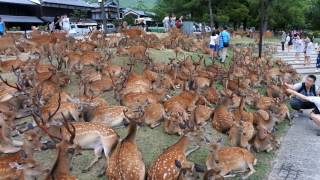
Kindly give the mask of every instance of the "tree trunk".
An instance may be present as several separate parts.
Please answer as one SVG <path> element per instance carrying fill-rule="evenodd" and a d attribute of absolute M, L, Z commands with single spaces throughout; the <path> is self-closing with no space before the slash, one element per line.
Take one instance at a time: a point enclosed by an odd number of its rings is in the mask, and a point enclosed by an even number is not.
<path fill-rule="evenodd" d="M 121 1 L 117 0 L 117 10 L 118 20 L 120 20 L 120 2 Z"/>
<path fill-rule="evenodd" d="M 259 36 L 260 34 L 259 40 L 260 38 L 259 43 L 259 55 L 260 59 L 262 55 L 263 41 L 263 35 L 266 28 L 267 22 L 266 23 L 267 13 L 266 15 L 267 11 L 266 8 L 267 10 L 268 1 L 270 0 L 261 0 L 260 9 L 260 31 Z"/>
<path fill-rule="evenodd" d="M 105 35 L 107 32 L 107 24 L 106 26 L 107 23 L 105 10 L 104 6 L 105 4 L 105 0 L 102 0 L 100 4 L 101 16 L 102 20 L 103 28 Z"/>
<path fill-rule="evenodd" d="M 209 11 L 210 19 L 210 25 L 213 30 L 214 24 L 213 12 L 212 7 L 212 0 L 208 0 Z"/>

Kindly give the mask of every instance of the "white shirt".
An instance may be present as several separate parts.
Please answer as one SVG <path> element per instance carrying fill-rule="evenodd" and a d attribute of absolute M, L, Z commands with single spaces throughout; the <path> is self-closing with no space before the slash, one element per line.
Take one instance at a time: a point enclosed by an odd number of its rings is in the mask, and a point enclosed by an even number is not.
<path fill-rule="evenodd" d="M 318 110 L 320 110 L 320 97 L 316 96 L 309 96 L 307 97 L 308 101 L 309 101 L 315 104 Z"/>
<path fill-rule="evenodd" d="M 214 36 L 210 36 L 210 45 L 216 45 L 218 41 L 219 37 L 220 36 L 216 35 Z"/>
<path fill-rule="evenodd" d="M 301 89 L 302 87 L 302 83 L 296 83 L 295 85 L 294 83 L 293 89 L 297 91 Z M 318 93 L 320 89 L 319 90 L 319 86 L 315 85 L 316 94 L 317 93 Z M 320 109 L 319 108 L 319 110 L 320 110 Z"/>

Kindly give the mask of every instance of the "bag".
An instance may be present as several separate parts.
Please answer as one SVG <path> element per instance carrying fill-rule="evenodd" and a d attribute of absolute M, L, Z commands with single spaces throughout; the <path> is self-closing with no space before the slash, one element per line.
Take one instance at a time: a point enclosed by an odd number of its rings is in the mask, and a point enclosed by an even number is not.
<path fill-rule="evenodd" d="M 223 47 L 229 47 L 229 42 L 223 42 Z"/>
<path fill-rule="evenodd" d="M 182 26 L 182 24 L 180 20 L 177 20 L 175 25 L 176 25 L 177 28 L 181 28 Z"/>

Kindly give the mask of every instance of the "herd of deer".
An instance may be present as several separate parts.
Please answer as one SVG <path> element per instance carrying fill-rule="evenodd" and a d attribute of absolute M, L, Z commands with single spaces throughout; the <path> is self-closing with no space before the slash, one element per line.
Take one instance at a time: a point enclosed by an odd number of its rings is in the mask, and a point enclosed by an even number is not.
<path fill-rule="evenodd" d="M 204 179 L 223 179 L 227 176 L 248 172 L 243 178 L 247 178 L 255 172 L 254 166 L 257 160 L 253 153 L 264 151 L 269 152 L 279 147 L 279 142 L 273 133 L 276 129 L 275 125 L 288 117 L 289 111 L 285 103 L 286 95 L 281 83 L 295 81 L 298 77 L 295 71 L 289 66 L 280 61 L 273 61 L 270 57 L 254 58 L 251 48 L 234 48 L 230 68 L 216 64 L 206 64 L 203 56 L 187 56 L 184 51 L 197 51 L 208 52 L 204 40 L 186 36 L 174 29 L 167 37 L 161 39 L 153 34 L 147 34 L 137 29 L 124 30 L 121 35 L 106 36 L 94 31 L 89 38 L 75 40 L 62 33 L 47 34 L 33 31 L 28 39 L 14 34 L 0 38 L 0 51 L 2 57 L 15 56 L 15 60 L 0 60 L 0 69 L 2 73 L 12 73 L 16 80 L 10 82 L 1 75 L 0 94 L 0 179 L 53 179 L 58 180 L 77 179 L 70 171 L 72 157 L 81 154 L 81 150 L 94 150 L 95 159 L 82 171 L 87 172 L 102 158 L 106 160 L 101 172 L 107 179 L 124 180 L 196 179 L 199 172 L 204 174 Z M 147 125 L 154 128 L 162 124 L 165 133 L 180 135 L 180 139 L 156 158 L 150 166 L 146 167 L 136 141 L 137 126 Z M 187 156 L 199 148 L 187 150 L 191 142 L 210 149 L 204 168 L 188 160 Z M 54 165 L 47 169 L 34 158 L 35 151 L 46 151 L 53 148 L 57 154 Z M 222 147 L 221 142 L 213 142 L 211 137 L 207 137 L 203 129 L 210 122 L 214 129 L 229 136 L 229 146 Z M 176 55 L 166 63 L 160 63 L 150 56 L 151 49 L 165 49 L 173 49 Z M 119 102 L 119 106 L 112 106 L 101 96 L 108 91 L 113 92 L 114 98 Z M 121 140 L 115 129 L 129 124 L 127 136 Z M 118 56 L 129 56 L 129 64 L 119 65 L 113 61 Z M 134 68 L 137 63 L 145 65 L 142 73 L 135 72 Z M 28 59 L 19 58 L 21 54 L 28 54 Z M 267 93 L 263 94 L 256 89 L 267 89 Z M 25 122 L 26 117 L 32 117 L 32 121 Z M 217 84 L 223 84 L 223 88 L 218 88 Z"/>

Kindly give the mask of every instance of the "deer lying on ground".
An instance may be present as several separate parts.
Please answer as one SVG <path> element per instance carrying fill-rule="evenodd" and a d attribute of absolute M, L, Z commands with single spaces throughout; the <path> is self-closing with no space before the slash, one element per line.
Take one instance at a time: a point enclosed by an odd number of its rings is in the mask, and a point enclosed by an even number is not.
<path fill-rule="evenodd" d="M 273 134 L 264 127 L 262 126 L 258 126 L 257 129 L 257 133 L 254 139 L 253 144 L 254 147 L 257 152 L 262 152 L 264 151 L 269 152 L 273 150 L 277 149 L 280 147 L 280 143 L 279 142 Z"/>
<path fill-rule="evenodd" d="M 149 180 L 157 180 L 176 179 L 179 175 L 179 169 L 175 166 L 177 160 L 181 163 L 182 167 L 189 168 L 193 169 L 195 164 L 187 160 L 187 156 L 188 156 L 197 149 L 199 148 L 197 147 L 194 149 L 187 151 L 187 147 L 189 143 L 192 139 L 197 139 L 200 135 L 195 132 L 188 132 L 188 133 L 181 137 L 179 141 L 167 149 L 155 160 L 153 162 L 150 167 L 148 172 L 148 176 L 147 176 Z M 200 140 L 195 141 L 198 142 L 202 140 Z"/>
<path fill-rule="evenodd" d="M 244 121 L 240 120 L 240 123 L 235 123 L 231 128 L 228 133 L 231 147 L 232 146 L 238 146 L 243 148 L 247 148 L 250 152 L 251 145 L 249 143 L 254 136 L 255 132 L 254 126 L 253 126 L 252 122 Z"/>
<path fill-rule="evenodd" d="M 0 71 L 3 72 L 9 72 L 13 70 L 11 69 L 16 69 L 25 64 L 25 62 L 19 59 L 13 60 L 8 60 L 4 61 L 0 59 Z"/>
<path fill-rule="evenodd" d="M 225 97 L 214 111 L 214 115 L 212 121 L 213 126 L 217 131 L 222 132 L 227 132 L 232 126 L 234 122 L 234 118 L 231 112 L 229 112 L 228 107 L 230 105 L 231 101 L 228 97 Z"/>
<path fill-rule="evenodd" d="M 106 175 L 109 180 L 130 179 L 141 180 L 145 180 L 145 165 L 142 159 L 142 155 L 138 148 L 136 144 L 136 133 L 137 129 L 136 120 L 130 118 L 130 123 L 128 133 L 126 137 L 120 142 L 118 144 L 111 154 L 108 164 Z"/>
<path fill-rule="evenodd" d="M 165 117 L 165 111 L 163 105 L 159 103 L 154 103 L 152 104 L 148 104 L 144 109 L 144 116 L 142 118 L 144 123 L 148 125 L 152 128 L 154 128 L 159 125 L 160 125 L 160 121 Z"/>
<path fill-rule="evenodd" d="M 115 131 L 102 123 L 77 122 L 78 123 L 71 123 L 77 133 L 74 139 L 74 144 L 81 147 L 83 149 L 94 149 L 95 158 L 83 171 L 87 171 L 101 158 L 103 150 L 105 157 L 108 161 L 109 153 L 114 146 L 117 142 L 119 137 Z M 39 128 L 40 127 L 47 134 L 53 139 L 63 140 L 67 141 L 70 136 L 67 132 L 65 128 L 62 128 L 62 134 L 60 134 L 61 129 L 60 126 L 52 126 L 46 127 L 46 122 L 50 122 L 51 120 L 59 110 L 60 105 L 58 105 L 53 113 L 46 119 L 37 112 L 33 112 L 33 118 Z M 64 120 L 65 116 L 61 114 Z"/>
<path fill-rule="evenodd" d="M 199 105 L 199 107 L 198 105 L 194 111 L 195 115 L 195 119 L 196 123 L 198 126 L 202 126 L 206 124 L 206 120 L 207 121 L 212 117 L 214 110 L 211 108 L 203 105 Z"/>
<path fill-rule="evenodd" d="M 248 174 L 247 175 L 243 177 L 243 179 L 247 179 L 249 177 L 255 172 L 254 165 L 256 165 L 257 161 L 257 160 L 254 155 L 249 152 L 248 150 L 237 147 L 221 147 L 217 144 L 213 144 L 212 147 L 211 151 L 206 161 L 207 170 L 208 169 L 215 169 L 217 168 L 221 170 L 219 174 L 219 175 L 224 176 L 225 176 L 231 173 L 247 172 L 248 168 L 250 170 Z"/>

